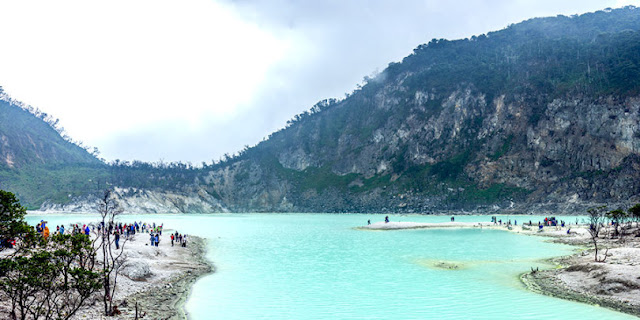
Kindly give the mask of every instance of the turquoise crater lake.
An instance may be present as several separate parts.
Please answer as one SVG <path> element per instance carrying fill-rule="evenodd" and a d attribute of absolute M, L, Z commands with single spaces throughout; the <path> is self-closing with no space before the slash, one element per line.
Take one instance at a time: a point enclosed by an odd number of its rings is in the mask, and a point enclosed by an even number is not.
<path fill-rule="evenodd" d="M 124 216 L 121 221 L 153 221 L 164 224 L 168 228 L 209 239 L 208 257 L 215 264 L 216 272 L 204 277 L 196 283 L 185 307 L 191 319 L 515 319 L 634 319 L 634 317 L 606 309 L 544 296 L 527 291 L 517 276 L 533 267 L 547 268 L 540 260 L 555 256 L 570 254 L 574 247 L 544 242 L 544 238 L 519 235 L 503 231 L 474 229 L 424 229 L 385 231 L 369 231 L 353 229 L 370 219 L 374 222 L 383 220 L 384 215 L 284 214 L 216 214 L 212 215 L 146 215 Z M 46 215 L 50 225 L 95 220 L 95 215 Z M 450 221 L 448 216 L 390 216 L 393 221 L 440 222 Z M 489 216 L 458 216 L 455 221 L 489 221 Z M 33 224 L 45 216 L 29 215 L 26 219 Z M 537 221 L 539 217 L 526 216 L 521 219 Z M 500 216 L 504 220 L 522 218 L 515 216 Z"/>

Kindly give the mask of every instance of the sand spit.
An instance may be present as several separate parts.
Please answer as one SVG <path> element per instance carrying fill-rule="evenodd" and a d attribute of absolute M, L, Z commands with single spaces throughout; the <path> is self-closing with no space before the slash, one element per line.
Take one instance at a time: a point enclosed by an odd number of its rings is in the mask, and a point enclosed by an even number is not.
<path fill-rule="evenodd" d="M 165 236 L 165 240 L 160 242 L 159 250 L 167 250 L 166 255 L 159 253 L 150 265 L 150 271 L 152 275 L 156 275 L 157 279 L 146 280 L 146 289 L 132 293 L 123 299 L 126 305 L 119 309 L 124 313 L 119 319 L 134 319 L 135 313 L 135 303 L 138 302 L 138 314 L 146 314 L 143 319 L 168 319 L 175 320 L 188 318 L 183 306 L 191 291 L 192 285 L 202 276 L 212 272 L 213 268 L 210 262 L 205 258 L 206 250 L 206 239 L 190 236 L 188 246 L 184 248 L 177 245 L 171 247 L 170 237 Z M 148 234 L 142 234 L 143 238 L 147 242 Z M 127 278 L 126 282 L 135 281 Z M 153 247 L 145 246 L 145 249 Z"/>
<path fill-rule="evenodd" d="M 206 247 L 206 239 L 190 236 L 187 247 L 180 247 L 177 242 L 172 248 L 170 237 L 171 230 L 166 230 L 163 234 L 158 247 L 151 247 L 148 233 L 137 233 L 132 241 L 128 241 L 125 246 L 128 256 L 124 266 L 132 266 L 124 270 L 123 275 L 118 281 L 118 287 L 120 295 L 115 298 L 123 302 L 119 302 L 119 309 L 123 314 L 113 317 L 106 317 L 102 315 L 101 301 L 94 307 L 88 310 L 91 314 L 79 312 L 74 319 L 135 319 L 135 304 L 138 303 L 138 315 L 144 315 L 143 319 L 188 319 L 184 309 L 184 304 L 190 293 L 191 287 L 198 278 L 213 271 L 212 265 L 205 259 Z M 148 274 L 146 270 L 145 265 L 148 265 Z"/>
<path fill-rule="evenodd" d="M 541 294 L 601 306 L 640 317 L 640 237 L 627 236 L 623 239 L 612 239 L 606 235 L 611 233 L 610 229 L 603 231 L 604 237 L 599 240 L 600 256 L 602 257 L 608 247 L 607 258 L 604 262 L 595 262 L 593 248 L 586 225 L 570 225 L 566 227 L 546 227 L 539 229 L 537 222 L 532 226 L 498 224 L 482 222 L 455 222 L 433 223 L 399 222 L 379 222 L 361 227 L 357 229 L 370 230 L 392 230 L 430 228 L 483 228 L 501 230 L 522 234 L 548 237 L 552 241 L 577 246 L 575 255 L 548 260 L 555 268 L 522 274 L 521 279 L 528 289 Z M 639 230 L 630 230 L 632 234 L 637 234 Z"/>
<path fill-rule="evenodd" d="M 488 222 L 456 222 L 434 223 L 403 222 L 377 222 L 369 225 L 358 227 L 359 229 L 372 230 L 389 230 L 412 229 L 440 228 L 470 228 L 491 227 L 495 224 Z"/>

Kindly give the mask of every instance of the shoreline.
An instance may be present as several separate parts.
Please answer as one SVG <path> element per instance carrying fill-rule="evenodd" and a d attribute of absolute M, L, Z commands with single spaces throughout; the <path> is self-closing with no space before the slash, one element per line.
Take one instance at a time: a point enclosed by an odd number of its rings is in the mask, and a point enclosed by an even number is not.
<path fill-rule="evenodd" d="M 555 270 L 542 270 L 535 272 L 528 272 L 521 275 L 520 279 L 527 289 L 536 293 L 553 297 L 587 304 L 595 306 L 603 307 L 634 316 L 640 317 L 640 308 L 635 305 L 611 298 L 605 297 L 595 294 L 590 294 L 576 291 L 569 287 L 557 277 L 559 271 Z"/>
<path fill-rule="evenodd" d="M 192 254 L 194 266 L 190 269 L 173 276 L 143 291 L 132 294 L 123 299 L 126 303 L 127 307 L 120 309 L 125 313 L 135 315 L 135 303 L 138 302 L 138 310 L 139 314 L 146 313 L 145 317 L 149 317 L 152 319 L 189 319 L 189 316 L 184 307 L 188 298 L 191 294 L 193 285 L 197 280 L 206 275 L 214 272 L 213 263 L 206 259 L 206 252 L 207 250 L 206 239 L 200 237 L 190 236 L 190 250 Z"/>
<path fill-rule="evenodd" d="M 587 249 L 572 255 L 547 259 L 546 262 L 553 264 L 555 268 L 523 273 L 520 277 L 521 281 L 530 291 L 545 295 L 607 308 L 635 316 L 640 318 L 640 267 L 638 254 L 640 250 L 637 246 L 637 240 L 633 239 L 631 245 L 627 244 L 622 245 L 610 242 L 608 244 L 609 251 L 605 262 L 594 262 L 594 249 Z M 576 244 L 557 238 L 557 242 L 576 246 Z M 634 255 L 633 259 L 627 255 Z"/>
<path fill-rule="evenodd" d="M 520 280 L 527 289 L 535 293 L 606 308 L 634 316 L 640 317 L 640 257 L 640 237 L 627 236 L 622 243 L 617 239 L 600 238 L 598 242 L 601 257 L 607 251 L 607 259 L 603 262 L 594 262 L 594 253 L 586 225 L 569 225 L 565 227 L 545 227 L 539 231 L 537 225 L 530 226 L 514 225 L 510 226 L 479 222 L 454 222 L 432 223 L 400 222 L 378 222 L 373 224 L 354 228 L 360 230 L 382 231 L 419 229 L 480 228 L 506 231 L 524 235 L 546 237 L 551 241 L 573 246 L 577 249 L 573 255 L 550 258 L 544 261 L 556 268 L 525 272 L 519 276 Z M 567 234 L 567 228 L 571 228 L 571 233 Z"/>
<path fill-rule="evenodd" d="M 299 212 L 295 211 L 287 212 L 249 212 L 245 211 L 223 212 L 203 212 L 199 213 L 185 212 L 167 212 L 163 211 L 157 212 L 140 212 L 124 211 L 122 215 L 216 215 L 231 215 L 256 214 L 299 215 L 297 214 L 314 215 L 371 215 L 376 216 L 387 215 L 391 215 L 403 217 L 412 216 L 440 216 L 444 217 L 459 216 L 482 216 L 489 217 L 493 216 L 500 217 L 537 217 L 554 214 L 548 213 L 524 213 L 520 212 L 506 213 L 495 213 L 455 211 L 449 212 L 444 211 L 432 212 L 338 212 Z M 27 210 L 27 214 L 35 216 L 60 215 L 96 215 L 100 214 L 96 210 L 84 211 L 44 210 L 34 209 L 36 210 Z M 569 218 L 572 217 L 584 217 L 584 212 L 574 212 L 572 213 L 564 213 L 555 215 Z"/>

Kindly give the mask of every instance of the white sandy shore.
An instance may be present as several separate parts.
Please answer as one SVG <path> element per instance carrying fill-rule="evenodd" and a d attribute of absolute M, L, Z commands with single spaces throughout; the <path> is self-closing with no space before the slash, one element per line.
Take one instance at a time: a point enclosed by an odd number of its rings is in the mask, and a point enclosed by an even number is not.
<path fill-rule="evenodd" d="M 72 319 L 135 319 L 135 303 L 138 302 L 139 314 L 147 313 L 145 319 L 187 319 L 182 306 L 188 296 L 191 286 L 196 279 L 202 275 L 211 272 L 212 268 L 204 256 L 206 251 L 204 239 L 189 236 L 187 247 L 181 247 L 176 243 L 172 248 L 170 237 L 170 230 L 165 229 L 162 236 L 158 247 L 151 247 L 148 233 L 138 233 L 125 242 L 126 237 L 122 236 L 120 243 L 124 245 L 124 250 L 127 257 L 124 263 L 125 268 L 118 278 L 115 302 L 122 314 L 117 316 L 107 317 L 103 315 L 103 306 L 101 298 L 98 294 L 88 299 L 86 307 L 80 309 Z M 8 302 L 2 301 L 0 305 L 0 319 L 8 319 Z"/>
<path fill-rule="evenodd" d="M 158 247 L 150 246 L 149 233 L 138 233 L 123 245 L 128 258 L 124 266 L 128 264 L 133 267 L 123 271 L 123 275 L 118 280 L 118 293 L 115 297 L 122 315 L 114 317 L 106 317 L 102 315 L 101 301 L 97 301 L 94 307 L 90 308 L 87 313 L 79 312 L 74 319 L 135 319 L 135 303 L 138 302 L 139 314 L 146 314 L 146 319 L 187 319 L 182 306 L 189 294 L 191 286 L 198 277 L 211 271 L 211 267 L 204 257 L 206 251 L 204 240 L 190 236 L 187 247 L 182 247 L 176 242 L 172 248 L 170 237 L 172 230 L 165 229 L 162 236 Z M 138 267 L 148 265 L 150 275 L 135 279 L 140 273 Z"/>
<path fill-rule="evenodd" d="M 497 224 L 490 222 L 452 222 L 432 223 L 408 222 L 397 222 L 391 221 L 387 223 L 383 222 L 378 222 L 362 226 L 355 228 L 366 230 L 392 230 L 415 229 L 450 228 L 481 228 L 510 231 L 510 232 L 527 234 L 554 237 L 573 238 L 586 238 L 589 234 L 584 225 L 567 225 L 566 227 L 554 226 L 546 226 L 540 229 L 536 223 L 531 226 L 519 224 L 518 225 Z"/>
<path fill-rule="evenodd" d="M 488 222 L 455 222 L 433 223 L 404 222 L 392 222 L 384 223 L 386 222 L 379 222 L 364 226 L 358 228 L 364 229 L 375 230 L 389 230 L 408 229 L 431 228 L 470 228 L 489 227 L 495 224 Z"/>

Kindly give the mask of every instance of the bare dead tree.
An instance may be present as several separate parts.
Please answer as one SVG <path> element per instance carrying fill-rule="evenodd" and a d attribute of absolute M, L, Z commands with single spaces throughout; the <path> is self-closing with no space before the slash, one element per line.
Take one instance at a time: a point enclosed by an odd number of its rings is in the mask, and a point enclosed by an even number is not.
<path fill-rule="evenodd" d="M 115 198 L 110 190 L 106 190 L 100 199 L 98 209 L 101 216 L 100 226 L 98 234 L 98 249 L 102 252 L 103 278 L 103 302 L 105 315 L 112 316 L 114 309 L 114 302 L 117 289 L 117 282 L 120 270 L 126 259 L 126 255 L 124 255 L 124 248 L 127 241 L 126 238 L 121 244 L 119 249 L 114 248 L 115 237 L 112 231 L 116 228 L 116 219 L 123 211 L 118 202 Z"/>
<path fill-rule="evenodd" d="M 598 246 L 599 236 L 603 226 L 603 222 L 605 221 L 605 216 L 606 206 L 600 206 L 600 207 L 588 209 L 587 211 L 589 216 L 590 226 L 588 230 L 592 240 L 595 250 L 595 258 L 594 258 L 596 262 L 603 262 L 606 260 L 608 249 L 605 253 L 604 257 L 601 259 L 598 258 Z"/>

